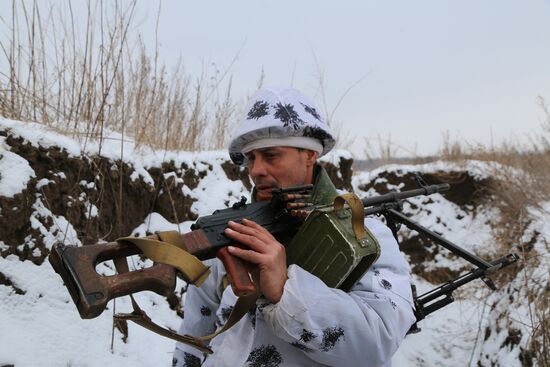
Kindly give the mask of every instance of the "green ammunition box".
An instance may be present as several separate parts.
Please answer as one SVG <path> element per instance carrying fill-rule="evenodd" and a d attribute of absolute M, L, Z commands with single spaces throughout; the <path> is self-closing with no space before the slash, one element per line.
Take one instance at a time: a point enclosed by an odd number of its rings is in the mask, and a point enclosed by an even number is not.
<path fill-rule="evenodd" d="M 334 205 L 318 209 L 311 213 L 286 248 L 288 264 L 296 264 L 319 278 L 330 287 L 349 291 L 353 286 L 363 275 L 379 256 L 380 248 L 377 240 L 364 225 L 363 207 L 359 198 L 354 194 L 347 194 L 335 198 Z M 344 206 L 345 201 L 348 205 Z"/>

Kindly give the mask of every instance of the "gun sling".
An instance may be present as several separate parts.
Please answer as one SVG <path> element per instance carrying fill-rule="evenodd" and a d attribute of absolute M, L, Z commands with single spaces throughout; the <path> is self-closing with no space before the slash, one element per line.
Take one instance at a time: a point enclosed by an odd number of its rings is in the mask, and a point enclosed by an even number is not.
<path fill-rule="evenodd" d="M 210 269 L 203 264 L 197 257 L 187 252 L 180 233 L 176 231 L 157 232 L 159 240 L 134 237 L 126 237 L 116 240 L 130 242 L 142 250 L 145 256 L 155 262 L 171 265 L 180 271 L 185 281 L 196 286 L 201 286 L 210 273 Z M 150 318 L 139 306 L 134 297 L 130 294 L 133 309 L 133 313 L 120 313 L 113 316 L 118 320 L 132 321 L 141 326 L 156 333 L 182 343 L 190 345 L 206 353 L 213 353 L 206 343 L 238 322 L 254 305 L 259 295 L 258 293 L 252 293 L 248 295 L 239 297 L 225 325 L 212 334 L 200 337 L 179 334 L 161 326 L 154 322 Z M 113 258 L 116 269 L 120 274 L 130 272 L 125 258 Z"/>

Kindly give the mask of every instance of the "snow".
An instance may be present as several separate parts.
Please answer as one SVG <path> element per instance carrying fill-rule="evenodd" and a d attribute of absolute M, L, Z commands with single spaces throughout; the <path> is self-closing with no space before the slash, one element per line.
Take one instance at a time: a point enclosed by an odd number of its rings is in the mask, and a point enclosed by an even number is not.
<path fill-rule="evenodd" d="M 350 152 L 346 150 L 340 149 L 334 149 L 328 153 L 320 158 L 320 161 L 330 163 L 337 167 L 339 166 L 340 162 L 341 158 L 342 159 L 350 160 L 353 159 L 353 154 Z"/>
<path fill-rule="evenodd" d="M 0 125 L 3 129 L 11 132 L 12 134 L 20 137 L 31 144 L 36 147 L 41 146 L 46 148 L 54 146 L 66 151 L 70 154 L 75 156 L 80 154 L 81 150 L 79 143 L 72 139 L 62 134 L 57 133 L 51 129 L 42 124 L 34 122 L 28 122 L 22 123 L 18 121 L 2 118 L 0 116 Z"/>
<path fill-rule="evenodd" d="M 39 198 L 32 206 L 34 210 L 30 217 L 31 227 L 39 231 L 44 236 L 43 241 L 47 249 L 50 249 L 57 242 L 67 243 L 75 245 L 81 245 L 81 243 L 74 228 L 68 220 L 63 216 L 59 216 L 52 213 Z M 51 218 L 53 223 L 51 227 L 46 227 L 40 219 L 41 218 Z"/>
<path fill-rule="evenodd" d="M 463 300 L 447 305 L 444 310 L 439 312 L 446 314 L 444 318 L 436 313 L 430 315 L 420 323 L 421 333 L 408 335 L 397 352 L 393 359 L 394 366 L 468 366 L 473 352 L 472 346 L 477 335 L 481 310 L 476 302 Z"/>
<path fill-rule="evenodd" d="M 224 201 L 229 200 L 229 205 L 239 201 L 241 196 L 245 196 L 249 201 L 251 196 L 240 181 L 228 181 L 223 170 L 218 163 L 199 183 L 197 188 L 192 192 L 192 197 L 198 200 L 193 203 L 191 210 L 195 213 L 199 215 L 211 214 L 215 210 L 220 208 L 220 203 L 224 203 Z"/>
<path fill-rule="evenodd" d="M 369 182 L 376 178 L 379 182 L 385 182 L 383 178 L 377 178 L 382 172 L 393 172 L 398 176 L 403 176 L 407 174 L 420 172 L 425 173 L 434 173 L 440 171 L 444 172 L 461 171 L 466 171 L 475 179 L 480 180 L 489 178 L 489 172 L 504 171 L 512 171 L 511 169 L 494 162 L 488 162 L 472 160 L 463 161 L 463 163 L 449 162 L 439 160 L 439 161 L 416 165 L 396 164 L 385 165 L 372 170 L 356 174 L 353 179 L 354 187 L 358 186 L 360 182 Z"/>
<path fill-rule="evenodd" d="M 187 221 L 177 224 L 171 223 L 158 213 L 153 212 L 146 217 L 143 223 L 136 228 L 132 233 L 135 236 L 145 236 L 149 231 L 149 233 L 157 231 L 170 231 L 174 230 L 178 231 L 183 232 L 189 231 L 192 221 Z"/>
<path fill-rule="evenodd" d="M 0 259 L 0 271 L 14 286 L 0 284 L 0 365 L 31 366 L 168 366 L 171 362 L 174 342 L 129 322 L 129 340 L 124 344 L 120 331 L 113 329 L 112 312 L 131 312 L 128 296 L 110 302 L 107 311 L 93 320 L 82 320 L 60 278 L 46 260 L 41 266 L 10 255 Z M 228 180 L 221 165 L 229 159 L 226 151 L 196 152 L 178 152 L 147 149 L 136 150 L 133 143 L 119 134 L 107 131 L 102 142 L 92 139 L 78 141 L 60 134 L 39 124 L 0 119 L 0 129 L 7 129 L 35 146 L 56 147 L 66 150 L 70 155 L 99 154 L 112 159 L 121 159 L 135 168 L 131 179 L 155 184 L 146 169 L 160 166 L 164 162 L 173 161 L 176 168 L 185 166 L 205 176 L 194 189 L 183 184 L 182 193 L 196 199 L 191 210 L 198 215 L 206 215 L 240 200 L 242 195 L 250 200 L 250 194 L 241 182 Z M 457 301 L 419 323 L 422 333 L 408 336 L 393 359 L 394 366 L 476 366 L 481 355 L 490 354 L 502 365 L 519 366 L 518 349 L 501 348 L 505 334 L 494 331 L 488 340 L 482 340 L 480 331 L 492 326 L 490 308 L 506 308 L 486 287 L 474 288 L 456 293 Z M 427 198 L 410 198 L 404 209 L 418 222 L 471 251 L 490 256 L 494 239 L 490 221 L 501 214 L 492 207 L 479 207 L 473 212 L 460 207 L 436 193 Z M 353 177 L 353 187 L 360 196 L 373 195 L 374 191 L 362 192 L 359 187 L 375 178 L 383 171 L 392 171 L 402 175 L 408 172 L 427 172 L 465 170 L 478 179 L 488 178 L 488 163 L 468 161 L 461 165 L 445 162 L 437 162 L 421 165 L 385 166 L 369 172 L 360 172 Z M 33 228 L 42 234 L 47 248 L 58 242 L 82 245 L 75 230 L 66 217 L 53 214 L 40 199 L 36 199 L 29 219 Z M 36 175 L 26 160 L 9 150 L 4 137 L 0 137 L 0 196 L 11 197 L 23 191 Z M 135 296 L 142 307 L 157 323 L 176 330 L 182 320 L 169 307 L 165 299 L 151 292 L 143 292 Z M 541 236 L 534 246 L 537 253 L 548 253 L 543 244 L 550 242 L 550 201 L 528 211 L 531 220 L 523 235 L 527 239 L 537 232 Z M 131 233 L 140 236 L 159 230 L 189 231 L 192 222 L 171 223 L 159 214 L 152 212 Z M 427 268 L 444 267 L 459 269 L 466 264 L 442 251 Z M 517 320 L 516 325 L 529 324 L 529 305 L 519 302 L 510 316 Z M 341 158 L 353 158 L 347 151 L 334 151 L 321 159 L 339 165 Z M 548 280 L 547 268 L 540 266 L 523 275 Z M 89 218 L 98 215 L 97 207 L 89 202 L 86 193 L 77 197 L 87 206 Z M 420 294 L 435 286 L 416 276 L 414 280 Z M 102 262 L 97 269 L 100 274 L 113 274 L 112 265 Z M 131 263 L 133 267 L 151 265 L 133 256 Z M 39 189 L 49 184 L 50 180 L 42 179 L 35 183 Z M 94 182 L 81 181 L 81 188 L 94 188 Z M 522 330 L 523 346 L 530 332 L 525 326 Z M 42 256 L 39 248 L 33 248 L 33 257 Z M 401 230 L 400 236 L 410 236 L 409 230 Z M 549 260 L 547 256 L 540 259 L 547 266 Z M 8 248 L 0 241 L 0 252 Z M 178 290 L 185 285 L 178 279 Z"/>
<path fill-rule="evenodd" d="M 139 326 L 129 322 L 129 337 L 126 344 L 121 340 L 122 336 L 118 330 L 114 330 L 114 344 L 111 350 L 111 336 L 113 332 L 112 313 L 114 302 L 109 303 L 109 310 L 93 320 L 81 320 L 78 312 L 60 278 L 46 260 L 41 266 L 28 261 L 20 261 L 15 255 L 0 258 L 0 271 L 15 287 L 0 285 L 0 365 L 14 365 L 20 367 L 41 365 L 54 366 L 133 366 L 170 365 L 175 342 L 154 334 Z M 134 168 L 132 179 L 153 185 L 154 181 L 146 169 L 152 167 L 160 167 L 163 162 L 172 160 L 177 168 L 185 165 L 196 172 L 202 172 L 205 176 L 194 190 L 184 185 L 182 192 L 197 200 L 191 210 L 199 215 L 210 214 L 221 206 L 239 201 L 242 195 L 250 199 L 250 194 L 241 182 L 228 180 L 221 166 L 229 157 L 226 151 L 198 152 L 171 152 L 146 149 L 134 150 L 134 144 L 114 133 L 106 133 L 107 139 L 101 144 L 94 140 L 78 142 L 36 123 L 24 123 L 0 118 L 0 128 L 20 136 L 32 145 L 46 148 L 56 146 L 73 156 L 97 154 L 114 159 L 122 159 Z M 32 227 L 44 236 L 44 243 L 48 249 L 56 242 L 82 245 L 73 226 L 65 217 L 53 214 L 40 199 L 36 199 L 30 219 Z M 10 197 L 23 191 L 35 174 L 26 160 L 11 151 L 1 136 L 0 141 L 0 196 Z M 135 296 L 141 307 L 159 324 L 176 330 L 182 320 L 169 307 L 166 299 L 151 292 L 143 292 Z M 139 235 L 160 230 L 171 230 L 188 231 L 192 222 L 171 223 L 157 213 L 152 213 L 132 232 Z M 116 312 L 131 312 L 131 307 L 128 296 L 116 300 Z M 86 194 L 82 192 L 78 198 L 87 205 L 89 218 L 97 215 L 97 207 L 88 201 Z M 114 274 L 106 261 L 98 265 L 97 271 L 101 274 Z M 130 260 L 131 267 L 150 265 L 133 256 Z M 35 184 L 38 189 L 50 184 L 51 180 L 41 179 Z M 32 249 L 32 241 L 28 238 L 26 247 L 30 242 L 34 257 L 40 257 L 41 251 L 37 248 Z M 96 183 L 81 181 L 81 188 L 93 188 Z M 7 245 L 0 242 L 0 251 L 7 249 Z M 178 290 L 185 285 L 178 279 Z M 15 289 L 24 290 L 24 294 L 17 294 Z M 64 180 L 63 172 L 56 174 Z"/>
<path fill-rule="evenodd" d="M 0 193 L 6 197 L 13 197 L 25 190 L 30 179 L 36 176 L 34 170 L 32 169 L 27 161 L 18 155 L 4 149 L 0 147 Z M 0 137 L 3 141 L 4 137 Z"/>
<path fill-rule="evenodd" d="M 35 366 L 39 365 L 56 366 L 134 366 L 169 365 L 171 360 L 170 354 L 174 344 L 168 339 L 157 337 L 139 326 L 129 325 L 130 343 L 122 344 L 118 330 L 115 335 L 114 351 L 110 353 L 110 344 L 112 327 L 111 312 L 106 312 L 94 320 L 81 320 L 71 299 L 60 278 L 46 261 L 41 267 L 27 261 L 22 262 L 12 256 L 5 259 L 0 258 L 0 270 L 20 288 L 26 291 L 25 295 L 17 295 L 10 291 L 10 287 L 0 287 L 0 298 L 4 300 L 0 308 L 0 324 L 2 328 L 0 335 L 0 365 L 11 364 L 18 366 Z M 147 301 L 141 300 L 142 307 L 153 314 L 169 314 L 169 307 L 160 298 L 148 294 Z M 128 300 L 122 298 L 117 301 L 117 311 L 130 309 Z M 153 297 L 156 298 L 157 306 L 153 312 L 150 308 Z M 177 327 L 177 320 L 173 320 L 168 324 L 172 327 Z M 159 320 L 167 321 L 165 317 Z"/>

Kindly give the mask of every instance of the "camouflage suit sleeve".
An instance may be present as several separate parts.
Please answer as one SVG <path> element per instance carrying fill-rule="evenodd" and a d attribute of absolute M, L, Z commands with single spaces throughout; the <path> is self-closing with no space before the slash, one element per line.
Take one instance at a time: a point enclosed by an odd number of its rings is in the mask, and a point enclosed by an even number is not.
<path fill-rule="evenodd" d="M 391 358 L 415 320 L 410 282 L 410 270 L 390 230 L 376 219 L 366 219 L 365 224 L 377 238 L 381 247 L 381 256 L 349 293 L 328 287 L 319 279 L 296 265 L 291 265 L 288 270 L 288 277 L 281 300 L 276 304 L 265 304 L 260 311 L 274 334 L 302 351 L 305 357 L 323 365 L 354 366 L 378 366 L 391 364 Z"/>

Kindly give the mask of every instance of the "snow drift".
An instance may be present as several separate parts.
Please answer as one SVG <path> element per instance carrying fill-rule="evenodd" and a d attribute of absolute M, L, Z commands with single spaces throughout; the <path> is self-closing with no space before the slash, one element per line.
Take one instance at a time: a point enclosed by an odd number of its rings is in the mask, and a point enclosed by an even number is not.
<path fill-rule="evenodd" d="M 196 218 L 250 196 L 251 183 L 244 169 L 232 165 L 226 152 L 221 151 L 192 153 L 136 149 L 131 141 L 123 141 L 120 135 L 109 132 L 101 142 L 91 139 L 77 141 L 48 130 L 41 125 L 0 119 L 0 365 L 29 366 L 129 366 L 170 365 L 174 342 L 151 333 L 135 325 L 113 325 L 111 313 L 131 310 L 127 297 L 111 302 L 107 311 L 94 320 L 81 320 L 60 278 L 45 260 L 52 245 L 57 242 L 81 245 L 111 240 L 127 234 L 144 235 L 159 230 L 187 230 Z M 519 264 L 496 278 L 499 291 L 492 293 L 479 280 L 457 293 L 457 302 L 430 316 L 419 324 L 423 332 L 408 336 L 394 359 L 396 366 L 502 365 L 517 366 L 533 364 L 532 340 L 533 332 L 526 292 L 535 287 L 529 279 L 548 280 L 547 266 L 542 259 L 539 268 L 525 270 Z M 420 171 L 429 183 L 451 182 L 452 188 L 447 194 L 409 199 L 403 211 L 422 224 L 483 257 L 491 259 L 510 251 L 496 245 L 494 227 L 500 214 L 491 194 L 492 177 L 485 163 L 471 162 L 460 166 L 443 162 L 411 166 L 386 166 L 370 172 L 359 172 L 352 177 L 350 154 L 337 150 L 322 161 L 340 190 L 353 190 L 362 196 L 414 188 L 413 174 Z M 420 293 L 469 269 L 468 264 L 418 237 L 412 232 L 403 229 L 400 233 L 403 251 L 408 255 Z M 136 295 L 141 307 L 159 323 L 176 330 L 183 314 L 180 302 L 186 285 L 179 282 L 173 295 L 166 298 L 147 292 Z M 533 255 L 545 253 L 550 236 L 548 212 L 533 209 L 521 243 L 531 243 L 528 252 Z M 101 274 L 113 274 L 113 266 L 103 262 L 97 269 Z M 147 264 L 135 256 L 133 266 L 143 266 Z M 543 286 L 538 292 L 549 292 Z"/>

